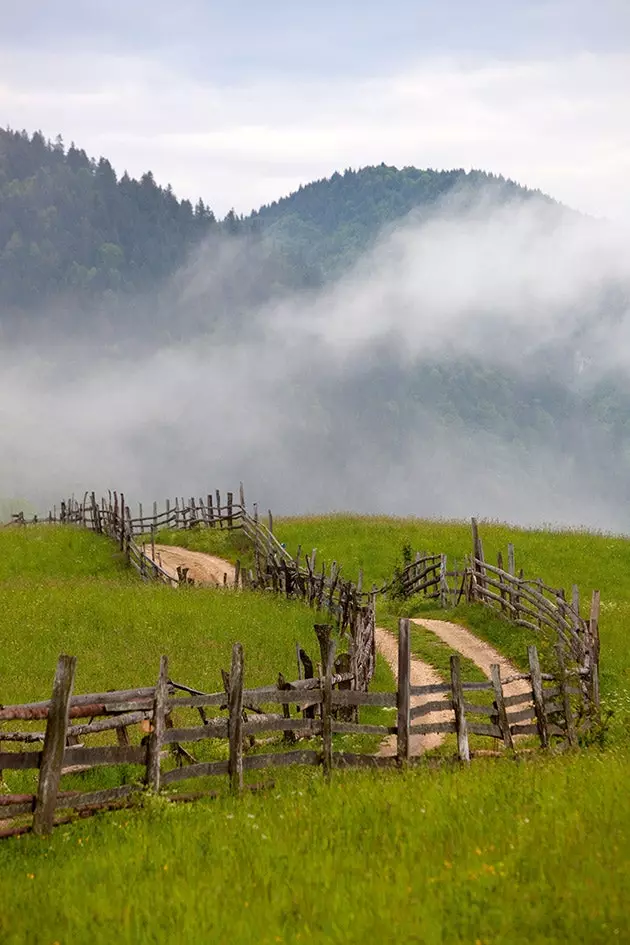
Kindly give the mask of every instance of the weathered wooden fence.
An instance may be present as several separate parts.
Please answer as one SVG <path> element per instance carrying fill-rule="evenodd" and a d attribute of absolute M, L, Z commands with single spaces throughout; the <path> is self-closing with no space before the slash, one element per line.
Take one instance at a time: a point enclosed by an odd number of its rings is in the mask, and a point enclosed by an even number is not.
<path fill-rule="evenodd" d="M 366 689 L 375 671 L 375 589 L 363 593 L 361 573 L 357 584 L 344 578 L 336 561 L 328 570 L 324 561 L 316 568 L 316 549 L 302 558 L 301 548 L 294 559 L 274 535 L 272 512 L 268 512 L 266 523 L 260 520 L 256 503 L 251 516 L 247 510 L 242 482 L 236 502 L 232 491 L 222 499 L 219 489 L 202 498 L 166 500 L 163 510 L 154 502 L 149 513 L 138 504 L 138 513 L 134 518 L 123 493 L 111 492 L 98 502 L 95 493 L 85 493 L 81 501 L 71 497 L 53 508 L 41 521 L 77 525 L 108 536 L 116 541 L 131 566 L 145 579 L 157 580 L 173 586 L 191 583 L 184 569 L 178 569 L 177 577 L 162 567 L 159 556 L 155 552 L 155 536 L 160 529 L 187 530 L 201 528 L 243 530 L 253 546 L 254 568 L 244 568 L 237 560 L 233 587 L 266 590 L 291 598 L 305 601 L 313 608 L 328 615 L 342 635 L 348 637 L 349 658 L 360 688 Z M 37 517 L 29 519 L 19 513 L 13 516 L 15 524 L 36 524 Z"/>
<path fill-rule="evenodd" d="M 128 803 L 143 787 L 140 783 L 84 793 L 59 791 L 63 771 L 106 765 L 137 765 L 145 788 L 159 792 L 178 782 L 206 776 L 227 776 L 233 793 L 244 790 L 244 772 L 287 765 L 320 765 L 328 778 L 334 768 L 355 766 L 402 767 L 420 760 L 411 756 L 411 736 L 450 732 L 457 736 L 457 757 L 465 763 L 471 759 L 469 735 L 483 736 L 500 741 L 507 749 L 515 750 L 517 736 L 533 734 L 546 749 L 554 738 L 568 746 L 577 746 L 580 733 L 588 728 L 590 717 L 578 677 L 563 666 L 553 674 L 541 672 L 536 647 L 529 647 L 529 672 L 501 680 L 499 665 L 493 668 L 490 682 L 468 682 L 462 679 L 459 657 L 451 656 L 451 681 L 427 686 L 411 686 L 409 620 L 402 619 L 399 628 L 397 692 L 368 692 L 344 688 L 351 674 L 335 672 L 335 639 L 329 624 L 317 627 L 323 662 L 323 676 L 302 680 L 253 689 L 245 688 L 243 648 L 234 644 L 230 669 L 222 692 L 202 693 L 169 681 L 167 658 L 162 656 L 156 685 L 132 690 L 72 696 L 76 659 L 60 656 L 50 701 L 0 708 L 0 723 L 22 720 L 46 720 L 45 733 L 0 731 L 0 740 L 13 744 L 14 751 L 0 751 L 0 769 L 39 769 L 39 784 L 35 795 L 0 795 L 0 818 L 6 821 L 32 814 L 32 824 L 5 828 L 4 836 L 32 829 L 39 834 L 51 831 L 57 810 L 92 811 Z M 352 753 L 335 750 L 333 736 L 339 734 L 396 735 L 396 752 L 393 756 Z M 276 731 L 283 747 L 299 738 L 320 740 L 318 746 L 257 754 L 246 751 L 256 736 Z M 207 739 L 226 739 L 229 754 L 225 760 L 199 761 L 183 745 L 191 746 Z M 365 724 L 349 715 L 365 705 L 396 710 L 395 725 Z M 115 729 L 119 744 L 89 747 L 75 741 Z M 130 744 L 128 729 L 141 724 L 148 735 L 141 744 Z M 198 711 L 201 725 L 183 724 L 186 709 Z M 41 750 L 15 750 L 21 743 L 44 739 Z M 516 693 L 509 692 L 514 683 L 519 687 Z"/>

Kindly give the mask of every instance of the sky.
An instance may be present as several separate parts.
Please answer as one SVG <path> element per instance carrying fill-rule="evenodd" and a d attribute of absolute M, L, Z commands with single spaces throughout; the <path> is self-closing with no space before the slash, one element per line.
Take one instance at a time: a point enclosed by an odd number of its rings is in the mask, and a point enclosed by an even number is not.
<path fill-rule="evenodd" d="M 339 169 L 383 163 L 399 166 L 476 168 L 502 174 L 592 215 L 630 221 L 630 107 L 630 3 L 626 0 L 392 0 L 387 5 L 378 0 L 319 0 L 318 4 L 281 0 L 244 0 L 237 4 L 191 0 L 124 3 L 120 0 L 0 1 L 0 125 L 63 136 L 94 156 L 108 156 L 117 171 L 137 176 L 150 169 L 161 184 L 171 183 L 179 197 L 203 198 L 220 217 L 231 208 L 243 214 Z"/>

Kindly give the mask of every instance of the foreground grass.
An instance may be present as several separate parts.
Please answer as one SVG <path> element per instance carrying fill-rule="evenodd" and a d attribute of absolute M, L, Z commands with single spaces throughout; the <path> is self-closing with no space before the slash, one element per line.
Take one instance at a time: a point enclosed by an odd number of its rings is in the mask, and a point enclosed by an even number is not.
<path fill-rule="evenodd" d="M 629 940 L 630 928 L 627 899 L 630 888 L 630 796 L 625 789 L 630 772 L 628 754 L 592 754 L 515 764 L 479 762 L 466 770 L 413 770 L 408 773 L 336 773 L 328 786 L 319 772 L 303 771 L 279 782 L 271 793 L 168 809 L 158 802 L 138 814 L 123 812 L 58 829 L 48 841 L 30 837 L 0 845 L 0 940 L 7 945 L 68 943 L 151 943 L 155 942 L 314 943 L 412 942 L 511 945 L 557 942 L 594 943 Z"/>
<path fill-rule="evenodd" d="M 404 941 L 441 944 L 604 943 L 630 939 L 627 899 L 630 894 L 630 752 L 621 741 L 618 748 L 563 756 L 541 755 L 523 762 L 477 760 L 468 768 L 414 769 L 407 773 L 334 772 L 329 786 L 317 769 L 278 772 L 274 791 L 238 800 L 225 796 L 225 780 L 220 781 L 221 798 L 187 807 L 169 807 L 154 798 L 144 810 L 111 814 L 58 829 L 49 840 L 27 837 L 0 843 L 0 943 L 130 943 L 228 941 L 236 943 Z M 46 540 L 23 548 L 24 570 L 7 561 L 0 575 L 0 631 L 5 657 L 0 663 L 1 700 L 47 697 L 59 649 L 79 655 L 77 690 L 153 683 L 162 651 L 171 656 L 171 676 L 199 688 L 216 688 L 234 639 L 245 643 L 247 683 L 267 682 L 279 672 L 294 674 L 294 643 L 312 640 L 313 613 L 302 606 L 268 596 L 199 590 L 179 591 L 137 584 L 124 570 L 111 545 L 93 536 L 70 555 L 45 549 Z M 542 534 L 485 525 L 482 532 L 487 556 L 514 539 L 518 564 L 558 585 L 578 580 L 584 589 L 603 577 L 602 653 L 606 699 L 623 701 L 629 666 L 626 625 L 630 610 L 630 570 L 626 567 L 627 543 L 599 536 Z M 331 518 L 279 524 L 278 533 L 291 549 L 290 530 L 327 560 L 338 559 L 349 575 L 363 566 L 368 581 L 389 576 L 404 543 L 463 557 L 469 542 L 467 525 Z M 476 607 L 455 612 L 503 650 L 518 637 L 509 625 Z M 414 652 L 446 667 L 448 652 L 414 629 Z M 91 779 L 114 776 L 91 772 L 64 781 L 63 788 L 97 786 Z M 54 528 L 54 541 L 75 541 Z M 381 665 L 379 686 L 389 678 Z"/>

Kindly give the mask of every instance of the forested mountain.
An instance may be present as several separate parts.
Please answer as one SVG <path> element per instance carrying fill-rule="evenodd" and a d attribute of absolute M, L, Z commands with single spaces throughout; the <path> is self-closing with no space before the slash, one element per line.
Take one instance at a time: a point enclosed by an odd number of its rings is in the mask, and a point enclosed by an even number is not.
<path fill-rule="evenodd" d="M 220 224 L 201 198 L 195 203 L 177 199 L 169 186 L 159 186 L 149 170 L 137 181 L 124 172 L 119 179 L 107 158 L 92 159 L 73 144 L 67 149 L 60 138 L 50 143 L 38 131 L 33 134 L 0 129 L 0 317 L 12 312 L 39 311 L 58 302 L 79 306 L 156 288 L 177 271 L 194 247 L 213 233 L 225 237 L 246 234 L 255 245 L 265 278 L 258 278 L 258 299 L 249 292 L 248 301 L 265 301 L 271 290 L 319 286 L 347 269 L 386 227 L 413 211 L 422 215 L 447 194 L 467 187 L 469 193 L 491 187 L 498 196 L 529 195 L 530 191 L 504 179 L 479 172 L 398 169 L 384 165 L 346 172 L 302 187 L 296 192 L 244 218 L 230 212 Z"/>
<path fill-rule="evenodd" d="M 148 171 L 137 181 L 124 174 L 118 179 L 108 159 L 93 160 L 73 145 L 66 150 L 61 139 L 48 143 L 39 132 L 29 134 L 0 129 L 0 304 L 10 310 L 38 309 L 60 298 L 71 299 L 76 304 L 103 294 L 138 290 L 174 271 L 183 261 L 192 246 L 209 233 L 215 222 L 213 214 L 200 199 L 194 208 L 188 200 L 179 201 L 169 187 L 160 187 Z"/>
<path fill-rule="evenodd" d="M 330 177 L 302 186 L 292 194 L 260 209 L 242 222 L 243 226 L 262 231 L 279 246 L 292 248 L 300 257 L 305 268 L 322 280 L 338 275 L 368 249 L 387 226 L 410 214 L 421 220 L 439 203 L 452 194 L 466 194 L 469 199 L 483 190 L 501 200 L 517 197 L 524 199 L 535 196 L 554 204 L 551 199 L 499 176 L 475 170 L 468 172 L 461 169 L 444 171 L 422 170 L 412 167 L 400 169 L 383 164 L 334 174 Z"/>

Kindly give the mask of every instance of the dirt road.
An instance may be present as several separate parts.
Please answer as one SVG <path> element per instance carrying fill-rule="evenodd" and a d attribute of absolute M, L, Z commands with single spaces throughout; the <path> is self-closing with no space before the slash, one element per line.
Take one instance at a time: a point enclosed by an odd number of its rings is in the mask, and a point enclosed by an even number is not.
<path fill-rule="evenodd" d="M 500 664 L 502 679 L 519 673 L 516 667 L 491 646 L 460 625 L 447 621 L 419 618 L 414 618 L 412 622 L 427 629 L 438 637 L 447 645 L 472 661 L 489 679 L 492 663 Z M 196 584 L 211 586 L 223 586 L 226 574 L 228 584 L 233 584 L 235 573 L 234 565 L 224 560 L 208 554 L 174 546 L 155 545 L 155 560 L 176 579 L 178 566 L 188 567 L 190 576 Z M 376 643 L 379 652 L 388 663 L 395 677 L 397 677 L 398 643 L 395 634 L 382 628 L 376 628 Z M 411 685 L 416 686 L 436 684 L 443 681 L 435 669 L 421 660 L 411 657 Z M 416 755 L 439 746 L 444 739 L 444 735 L 436 733 L 425 735 L 412 735 L 410 741 L 411 754 Z M 422 718 L 423 722 L 450 721 L 451 711 L 446 707 L 444 712 L 436 711 Z M 380 755 L 392 755 L 396 753 L 396 736 L 390 736 L 381 744 Z M 412 707 L 443 698 L 447 707 L 451 704 L 448 698 L 433 694 L 426 697 L 412 697 Z M 506 686 L 506 694 L 511 695 L 528 691 L 526 681 L 517 681 Z M 148 544 L 144 550 L 150 556 L 152 547 Z"/>
<path fill-rule="evenodd" d="M 180 566 L 189 568 L 189 576 L 197 584 L 208 586 L 222 586 L 224 582 L 224 575 L 227 575 L 227 584 L 233 584 L 235 575 L 235 568 L 231 563 L 220 558 L 206 553 L 194 551 L 182 547 L 155 544 L 155 561 L 177 580 L 177 567 Z M 151 559 L 151 544 L 146 544 L 145 553 Z"/>

